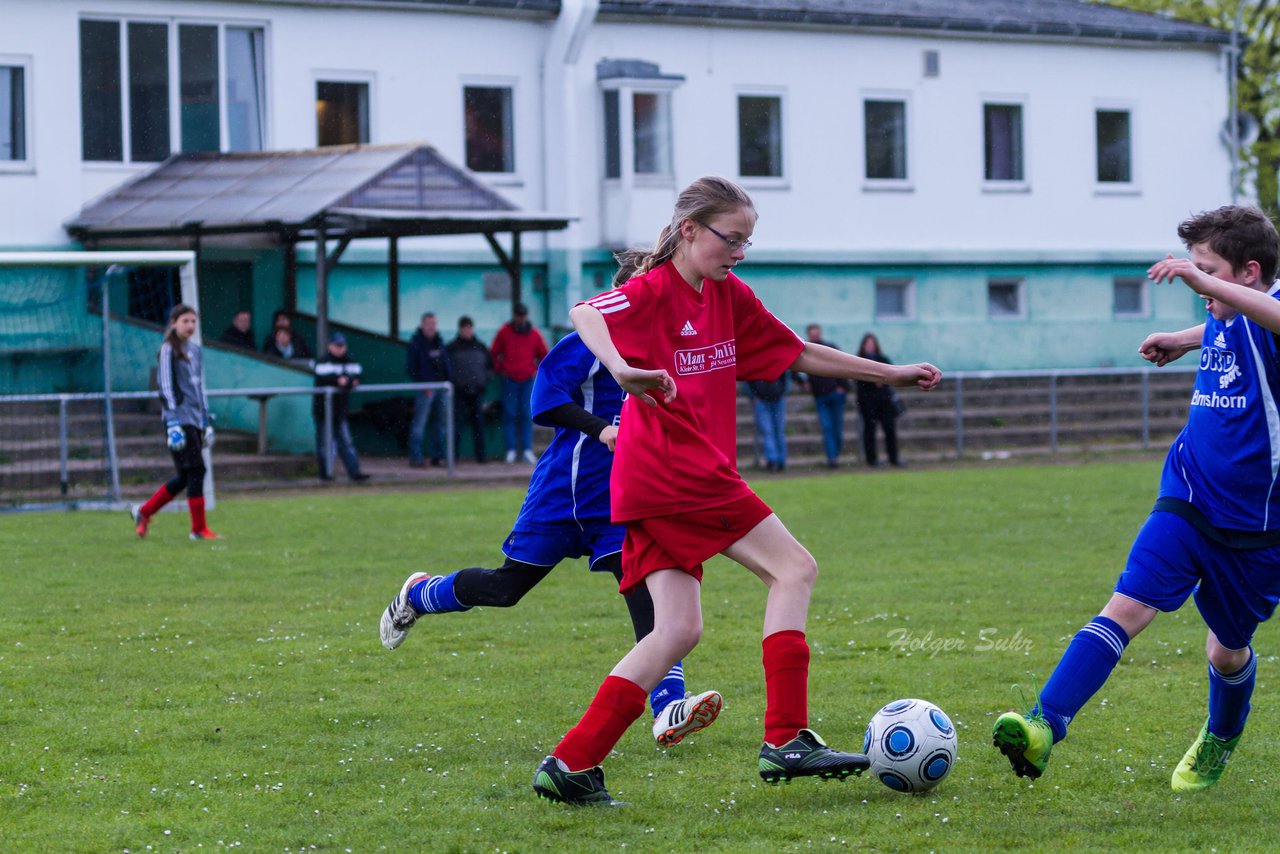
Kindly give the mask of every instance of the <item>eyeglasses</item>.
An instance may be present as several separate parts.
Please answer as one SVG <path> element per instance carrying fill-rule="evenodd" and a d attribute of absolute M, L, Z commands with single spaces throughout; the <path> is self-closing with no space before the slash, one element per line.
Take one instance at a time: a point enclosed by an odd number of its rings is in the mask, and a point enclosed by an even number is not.
<path fill-rule="evenodd" d="M 749 248 L 754 244 L 748 239 L 733 239 L 728 237 L 710 225 L 703 223 L 705 228 L 723 241 L 731 251 L 736 251 L 739 249 L 745 250 Z"/>

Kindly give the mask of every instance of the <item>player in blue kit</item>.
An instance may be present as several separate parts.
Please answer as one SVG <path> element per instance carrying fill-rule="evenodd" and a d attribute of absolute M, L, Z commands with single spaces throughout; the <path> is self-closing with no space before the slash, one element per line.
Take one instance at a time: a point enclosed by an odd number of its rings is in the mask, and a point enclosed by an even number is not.
<path fill-rule="evenodd" d="M 1148 277 L 1158 283 L 1179 278 L 1207 302 L 1208 317 L 1205 324 L 1178 332 L 1150 334 L 1139 349 L 1142 356 L 1160 367 L 1199 347 L 1202 352 L 1188 419 L 1167 456 L 1154 509 L 1137 535 L 1112 597 L 1102 612 L 1075 635 L 1030 712 L 1001 714 L 994 725 L 993 740 L 1019 776 L 1040 777 L 1046 768 L 1053 745 L 1064 739 L 1073 717 L 1107 680 L 1131 639 L 1149 625 L 1159 611 L 1176 611 L 1191 594 L 1208 628 L 1208 717 L 1198 737 L 1172 774 L 1171 787 L 1180 792 L 1200 791 L 1218 782 L 1244 730 L 1256 677 L 1256 657 L 1250 645 L 1257 625 L 1271 617 L 1280 598 L 1280 382 L 1280 284 L 1274 284 L 1280 255 L 1280 237 L 1268 217 L 1256 208 L 1231 206 L 1200 214 L 1181 223 L 1177 232 L 1190 252 L 1190 260 L 1168 257 L 1149 268 Z"/>
<path fill-rule="evenodd" d="M 621 555 L 624 528 L 610 524 L 610 471 L 624 392 L 574 332 L 556 344 L 541 362 L 534 381 L 531 407 L 536 423 L 557 428 L 552 441 L 535 465 L 524 503 L 503 548 L 507 561 L 497 569 L 469 568 L 436 577 L 422 571 L 409 576 L 380 619 L 380 638 L 387 650 L 399 647 L 420 615 L 465 611 L 476 606 L 513 607 L 563 560 L 589 556 L 590 569 L 622 578 Z M 682 662 L 678 662 L 649 696 L 655 719 L 654 735 L 659 745 L 670 746 L 712 723 L 723 703 L 717 691 L 686 695 Z M 653 603 L 643 587 L 625 597 L 637 642 L 654 629 Z"/>

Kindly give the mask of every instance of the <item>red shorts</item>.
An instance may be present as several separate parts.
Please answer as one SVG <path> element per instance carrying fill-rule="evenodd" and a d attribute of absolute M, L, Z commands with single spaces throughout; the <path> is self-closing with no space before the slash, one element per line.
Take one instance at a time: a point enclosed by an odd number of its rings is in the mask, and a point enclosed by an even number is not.
<path fill-rule="evenodd" d="M 703 571 L 702 563 L 737 542 L 773 512 L 758 496 L 753 494 L 728 504 L 689 513 L 627 521 L 622 553 L 623 576 L 620 585 L 620 593 L 628 594 L 639 585 L 648 574 L 663 569 L 680 569 L 701 582 Z"/>

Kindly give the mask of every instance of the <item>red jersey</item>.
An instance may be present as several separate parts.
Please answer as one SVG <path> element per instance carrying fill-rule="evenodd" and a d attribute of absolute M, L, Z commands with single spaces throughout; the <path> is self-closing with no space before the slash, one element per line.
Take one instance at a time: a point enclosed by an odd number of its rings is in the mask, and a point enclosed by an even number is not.
<path fill-rule="evenodd" d="M 601 311 L 620 355 L 633 367 L 666 370 L 676 382 L 677 398 L 669 405 L 659 400 L 655 408 L 629 397 L 624 404 L 611 478 L 612 516 L 615 523 L 717 507 L 753 494 L 736 469 L 736 402 L 738 380 L 774 380 L 792 365 L 804 348 L 804 342 L 765 308 L 747 285 L 731 273 L 723 283 L 705 279 L 701 294 L 688 285 L 670 261 L 620 287 L 585 301 Z"/>

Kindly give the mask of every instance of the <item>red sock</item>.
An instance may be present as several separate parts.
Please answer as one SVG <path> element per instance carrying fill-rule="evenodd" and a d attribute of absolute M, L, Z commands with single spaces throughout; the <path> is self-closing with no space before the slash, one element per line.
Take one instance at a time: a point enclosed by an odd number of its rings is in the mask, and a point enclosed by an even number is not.
<path fill-rule="evenodd" d="M 175 494 L 169 491 L 167 484 L 163 484 L 138 510 L 143 516 L 153 516 L 164 506 L 174 498 Z"/>
<path fill-rule="evenodd" d="M 189 508 L 191 519 L 192 531 L 198 533 L 202 532 L 206 529 L 205 504 L 205 500 L 202 496 L 198 498 L 189 498 L 187 503 Z"/>
<path fill-rule="evenodd" d="M 810 653 L 804 632 L 796 630 L 782 630 L 763 638 L 763 661 L 766 685 L 766 700 L 764 740 L 777 748 L 796 736 L 799 730 L 808 726 L 807 700 L 807 683 Z"/>
<path fill-rule="evenodd" d="M 586 712 L 576 726 L 568 732 L 552 753 L 572 771 L 580 771 L 599 765 L 633 722 L 644 712 L 647 693 L 637 684 L 624 678 L 610 675 L 602 683 Z"/>

